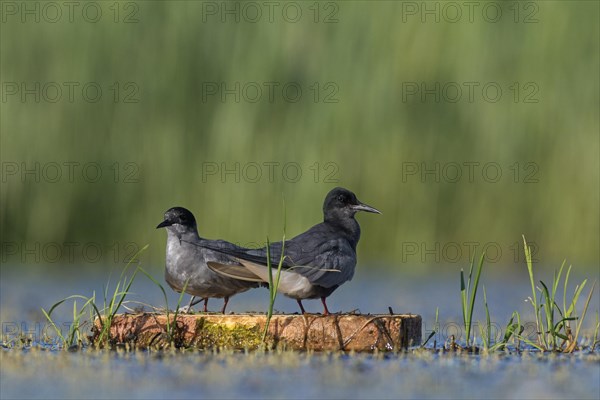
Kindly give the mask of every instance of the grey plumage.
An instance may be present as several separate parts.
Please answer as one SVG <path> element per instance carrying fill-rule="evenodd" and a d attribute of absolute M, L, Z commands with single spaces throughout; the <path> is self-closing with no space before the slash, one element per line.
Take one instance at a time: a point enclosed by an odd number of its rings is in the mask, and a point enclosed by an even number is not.
<path fill-rule="evenodd" d="M 278 291 L 297 300 L 302 312 L 306 312 L 301 301 L 305 299 L 321 298 L 324 308 L 324 315 L 329 313 L 325 299 L 342 284 L 352 279 L 356 264 L 356 247 L 360 238 L 360 227 L 354 216 L 359 211 L 381 213 L 376 209 L 360 202 L 351 191 L 341 188 L 336 188 L 328 193 L 323 205 L 324 221 L 312 227 L 307 231 L 283 243 L 279 242 L 270 245 L 271 262 L 273 276 L 280 260 L 283 246 L 284 258 Z M 266 248 L 258 249 L 247 249 L 236 247 L 216 247 L 211 244 L 206 245 L 212 249 L 231 256 L 230 263 L 221 263 L 217 261 L 208 261 L 209 268 L 225 276 L 247 281 L 268 281 L 268 273 Z"/>
<path fill-rule="evenodd" d="M 233 251 L 238 247 L 233 244 L 222 240 L 209 240 L 200 237 L 197 230 L 196 220 L 190 211 L 181 207 L 173 207 L 165 212 L 164 221 L 157 226 L 157 228 L 167 228 L 167 234 L 165 279 L 171 288 L 178 292 L 182 291 L 187 281 L 185 292 L 204 299 L 204 311 L 207 311 L 207 304 L 208 298 L 224 298 L 224 303 L 222 311 L 224 313 L 230 296 L 246 291 L 251 288 L 258 287 L 258 283 L 229 278 L 213 271 L 207 267 L 207 262 L 211 261 L 224 264 L 231 263 L 231 259 L 224 254 L 210 249 L 209 246 L 216 247 Z M 194 304 L 192 299 L 190 306 Z"/>

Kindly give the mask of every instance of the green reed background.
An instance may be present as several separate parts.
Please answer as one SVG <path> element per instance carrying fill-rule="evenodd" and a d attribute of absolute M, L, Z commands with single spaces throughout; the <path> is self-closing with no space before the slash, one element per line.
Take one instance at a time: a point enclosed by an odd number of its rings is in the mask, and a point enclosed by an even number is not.
<path fill-rule="evenodd" d="M 178 204 L 194 211 L 202 235 L 247 244 L 281 238 L 284 197 L 287 210 L 287 237 L 292 237 L 321 220 L 322 201 L 328 190 L 337 185 L 353 189 L 361 200 L 382 210 L 383 215 L 359 215 L 363 235 L 359 248 L 359 262 L 379 262 L 406 270 L 428 270 L 424 266 L 456 260 L 466 265 L 470 243 L 497 243 L 503 264 L 522 263 L 521 233 L 540 250 L 536 257 L 543 267 L 557 267 L 563 258 L 580 267 L 597 268 L 599 235 L 599 7 L 597 2 L 493 3 L 502 7 L 501 21 L 492 24 L 481 17 L 482 1 L 471 23 L 465 13 L 457 23 L 448 22 L 441 2 L 416 2 L 416 7 L 440 7 L 440 20 L 407 14 L 407 3 L 358 1 L 332 3 L 294 2 L 304 13 L 296 24 L 282 19 L 283 1 L 275 10 L 272 23 L 265 14 L 254 24 L 250 8 L 237 23 L 230 17 L 203 15 L 203 2 L 140 1 L 116 4 L 120 12 L 115 23 L 114 2 L 99 2 L 103 15 L 96 24 L 85 21 L 76 9 L 72 23 L 65 14 L 58 22 L 25 20 L 4 11 L 1 32 L 1 155 L 3 166 L 0 216 L 2 241 L 23 247 L 3 260 L 12 266 L 36 260 L 22 255 L 22 248 L 47 243 L 101 243 L 109 261 L 126 257 L 126 243 L 151 244 L 149 256 L 158 265 L 163 260 L 165 233 L 154 230 L 166 209 Z M 254 92 L 240 93 L 239 103 L 230 94 L 222 102 L 219 94 L 202 98 L 207 82 L 225 83 L 228 88 L 253 82 L 264 88 L 261 99 L 253 103 Z M 55 102 L 8 92 L 23 82 L 29 84 L 55 82 L 63 86 L 62 98 Z M 406 82 L 433 84 L 455 82 L 464 90 L 456 103 L 451 89 L 436 102 L 434 96 L 406 95 Z M 449 167 L 436 183 L 435 176 L 403 175 L 403 169 L 424 164 L 429 168 L 460 164 L 463 177 L 451 183 L 456 171 Z M 66 165 L 56 183 L 44 178 L 42 167 L 78 161 L 72 183 Z M 224 163 L 230 168 L 239 162 L 241 177 L 206 175 L 206 167 Z M 80 90 L 86 82 L 95 82 L 104 90 L 98 103 L 85 101 Z M 40 163 L 40 182 L 5 169 L 23 163 L 29 167 Z M 95 184 L 84 181 L 81 168 L 87 162 L 101 166 L 102 177 Z M 503 92 L 498 102 L 485 101 L 481 88 L 490 81 L 499 85 Z M 284 100 L 281 87 L 291 81 L 303 89 L 298 102 Z M 494 184 L 482 177 L 483 164 L 499 164 L 503 176 Z M 294 173 L 282 177 L 282 165 L 298 162 L 303 175 L 293 183 Z M 249 162 L 262 165 L 262 177 L 254 184 L 255 169 L 242 170 Z M 263 82 L 279 82 L 271 103 Z M 78 82 L 72 103 L 64 82 Z M 263 163 L 278 162 L 272 182 Z M 470 183 L 466 163 L 480 163 Z M 477 82 L 472 103 L 464 82 Z M 333 171 L 338 182 L 326 182 L 326 176 Z M 323 102 L 335 89 L 334 103 Z M 338 22 L 324 23 L 325 16 L 331 16 Z M 139 103 L 123 102 L 128 94 Z M 128 15 L 138 22 L 122 23 Z"/>

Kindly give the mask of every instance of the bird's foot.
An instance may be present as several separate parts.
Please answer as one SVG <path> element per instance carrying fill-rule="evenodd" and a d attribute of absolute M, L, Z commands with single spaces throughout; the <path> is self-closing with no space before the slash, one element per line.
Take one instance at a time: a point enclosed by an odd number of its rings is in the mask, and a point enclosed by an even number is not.
<path fill-rule="evenodd" d="M 329 312 L 315 313 L 312 315 L 321 316 L 325 316 L 323 317 L 332 316 L 337 316 L 345 314 L 341 311 L 337 312 L 333 312 L 327 311 Z M 308 312 L 307 314 L 309 314 Z"/>
<path fill-rule="evenodd" d="M 177 312 L 179 313 L 190 314 L 194 312 L 192 307 L 188 305 L 189 306 L 185 306 L 178 308 Z"/>

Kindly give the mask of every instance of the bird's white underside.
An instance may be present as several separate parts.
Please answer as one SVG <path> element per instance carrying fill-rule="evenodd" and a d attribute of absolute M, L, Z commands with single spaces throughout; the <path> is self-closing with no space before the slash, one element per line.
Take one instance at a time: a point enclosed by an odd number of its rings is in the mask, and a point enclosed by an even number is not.
<path fill-rule="evenodd" d="M 278 290 L 288 296 L 294 298 L 305 298 L 309 296 L 313 290 L 313 286 L 307 278 L 293 271 L 281 269 Z M 253 273 L 268 283 L 269 280 L 269 271 L 267 266 L 262 265 L 243 260 L 237 260 Z M 272 268 L 272 278 L 275 282 L 277 272 L 277 268 Z"/>
<path fill-rule="evenodd" d="M 228 265 L 211 262 L 208 263 L 209 267 L 221 274 L 229 277 L 248 281 L 263 282 L 269 282 L 269 275 L 268 267 L 263 265 L 244 260 L 236 259 L 241 265 Z M 281 269 L 278 291 L 290 297 L 302 299 L 310 296 L 313 290 L 313 286 L 307 278 L 293 271 Z M 272 267 L 272 280 L 276 281 L 277 267 Z"/>

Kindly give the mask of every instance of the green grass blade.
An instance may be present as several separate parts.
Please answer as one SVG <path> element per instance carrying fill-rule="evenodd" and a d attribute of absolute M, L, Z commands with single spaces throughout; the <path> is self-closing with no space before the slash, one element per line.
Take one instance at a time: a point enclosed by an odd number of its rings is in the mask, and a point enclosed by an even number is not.
<path fill-rule="evenodd" d="M 180 306 L 186 291 L 190 277 L 185 282 L 178 299 L 174 313 L 174 317 L 173 324 L 169 324 L 169 316 L 167 311 L 167 326 L 168 338 L 171 343 L 174 343 L 177 332 L 177 320 L 179 313 Z"/>
<path fill-rule="evenodd" d="M 102 342 L 105 337 L 109 332 L 112 321 L 129 292 L 129 290 L 140 268 L 139 264 L 130 280 L 125 276 L 125 273 L 133 261 L 143 252 L 148 249 L 149 245 L 147 244 L 137 251 L 128 262 L 121 273 L 120 278 L 111 297 L 108 308 L 105 307 L 105 318 L 103 322 L 103 328 L 98 338 L 98 342 Z"/>
<path fill-rule="evenodd" d="M 77 302 L 78 301 L 74 300 L 73 305 L 73 321 L 69 327 L 68 342 L 69 347 L 73 345 L 73 341 L 75 340 L 76 333 L 79 320 L 77 313 Z"/>
<path fill-rule="evenodd" d="M 461 301 L 462 308 L 463 322 L 465 328 L 465 332 L 467 329 L 467 297 L 466 288 L 464 280 L 464 272 L 461 268 L 460 277 Z"/>
<path fill-rule="evenodd" d="M 534 301 L 537 297 L 535 287 L 535 282 L 533 272 L 533 268 L 531 252 L 531 248 L 528 246 L 524 236 L 523 237 L 524 247 L 525 253 L 526 263 L 529 275 L 532 291 L 532 297 Z"/>
<path fill-rule="evenodd" d="M 47 313 L 51 316 L 52 313 L 55 309 L 66 301 L 70 300 L 71 299 L 80 299 L 87 300 L 88 298 L 82 295 L 71 295 L 61 300 L 53 305 Z"/>
<path fill-rule="evenodd" d="M 283 261 L 285 258 L 285 252 L 286 232 L 287 224 L 286 211 L 286 207 L 285 198 L 283 198 L 283 230 L 282 245 L 281 252 L 276 275 L 275 283 L 275 287 L 273 299 L 273 303 L 275 301 L 277 290 L 279 286 L 282 266 L 283 266 Z"/>
<path fill-rule="evenodd" d="M 596 325 L 594 331 L 594 333 L 592 339 L 591 350 L 594 351 L 597 343 L 598 343 L 598 334 L 600 330 L 600 316 L 598 311 L 596 311 Z"/>
<path fill-rule="evenodd" d="M 588 307 L 590 302 L 596 285 L 596 281 L 595 280 L 589 292 L 588 296 L 584 305 L 584 308 L 581 317 L 577 323 L 577 326 L 575 335 L 573 340 L 576 344 L 579 336 L 580 331 L 587 312 Z"/>
<path fill-rule="evenodd" d="M 504 336 L 501 341 L 497 343 L 492 346 L 491 351 L 495 351 L 497 349 L 504 349 L 508 342 L 519 327 L 520 324 L 514 323 L 515 312 L 514 312 L 506 326 Z"/>
<path fill-rule="evenodd" d="M 61 341 L 64 347 L 66 345 L 66 341 L 63 335 L 62 334 L 61 330 L 57 327 L 55 323 L 47 312 L 42 308 L 41 310 L 44 315 L 54 329 L 57 334 L 61 340 Z"/>
<path fill-rule="evenodd" d="M 471 323 L 475 305 L 475 301 L 479 282 L 482 270 L 485 254 L 484 252 L 480 258 L 476 272 L 475 278 L 470 295 L 469 305 L 468 312 L 468 324 L 467 339 L 471 330 Z M 471 278 L 469 278 L 468 287 L 471 286 Z M 472 265 L 471 270 L 472 272 Z"/>
<path fill-rule="evenodd" d="M 163 295 L 163 298 L 165 302 L 165 309 L 167 319 L 166 323 L 167 325 L 167 332 L 170 332 L 171 329 L 170 324 L 170 320 L 169 316 L 170 312 L 168 302 L 168 298 L 167 293 L 165 289 L 162 284 L 158 281 L 150 274 L 144 269 L 142 267 L 138 267 L 138 270 L 141 272 L 157 286 L 161 291 Z"/>
<path fill-rule="evenodd" d="M 124 285 L 125 287 L 126 288 L 115 297 L 119 297 L 118 303 L 112 312 L 111 318 L 115 316 L 129 292 L 129 290 L 134 280 L 136 275 L 137 275 L 138 269 L 136 269 L 136 270 L 132 276 L 128 283 L 125 281 Z M 126 282 L 127 284 L 125 285 Z"/>
<path fill-rule="evenodd" d="M 475 255 L 473 255 L 473 256 L 471 259 L 468 277 L 466 290 L 467 294 L 470 294 L 471 292 L 472 277 L 473 273 L 474 263 Z"/>
<path fill-rule="evenodd" d="M 563 312 L 565 312 L 566 313 L 562 315 L 568 316 L 566 314 L 567 307 L 566 306 L 567 293 L 567 290 L 570 274 L 572 267 L 570 264 L 569 266 L 566 273 L 565 278 L 563 289 Z"/>
<path fill-rule="evenodd" d="M 436 307 L 436 315 L 435 319 L 434 328 L 430 334 L 428 336 L 426 340 L 422 343 L 421 348 L 424 348 L 431 338 L 437 333 L 438 327 L 438 321 L 439 311 L 439 307 Z"/>
<path fill-rule="evenodd" d="M 283 199 L 283 210 L 284 214 L 283 219 L 283 234 L 281 252 L 276 274 L 275 281 L 273 281 L 270 247 L 270 243 L 267 236 L 267 261 L 268 273 L 269 291 L 270 299 L 265 326 L 262 337 L 262 342 L 265 343 L 266 338 L 273 313 L 275 300 L 276 300 L 278 287 L 280 282 L 281 272 L 285 255 L 286 227 L 286 212 L 285 199 Z"/>
<path fill-rule="evenodd" d="M 485 285 L 482 285 L 484 299 L 484 303 L 486 316 L 486 326 L 487 340 L 489 344 L 490 346 L 492 342 L 491 335 L 491 321 L 488 304 L 487 301 L 487 297 L 485 287 Z"/>
<path fill-rule="evenodd" d="M 275 283 L 275 287 L 273 293 L 273 302 L 274 304 L 276 298 L 277 292 L 277 290 L 279 286 L 281 276 L 281 272 L 283 264 L 284 257 L 285 241 L 285 235 L 283 236 L 282 247 L 282 251 L 278 265 L 276 273 Z"/>
<path fill-rule="evenodd" d="M 516 335 L 519 339 L 530 346 L 531 346 L 541 351 L 545 351 L 545 348 L 540 345 L 535 343 L 524 337 L 520 335 Z"/>
<path fill-rule="evenodd" d="M 574 295 L 570 305 L 568 309 L 565 313 L 565 317 L 569 317 L 575 310 L 575 308 L 581 293 L 587 282 L 587 278 L 586 280 L 585 278 L 581 285 L 577 286 L 575 289 Z"/>
<path fill-rule="evenodd" d="M 269 305 L 266 318 L 265 327 L 263 331 L 262 340 L 263 344 L 265 342 L 273 312 L 275 297 L 276 299 L 276 290 L 273 283 L 272 270 L 271 259 L 270 246 L 270 242 L 268 236 L 266 240 L 267 263 L 268 273 L 269 295 Z"/>
<path fill-rule="evenodd" d="M 553 307 L 552 300 L 547 287 L 542 280 L 540 283 L 542 286 L 542 293 L 545 305 L 544 309 L 546 318 L 546 324 L 551 340 L 555 336 L 553 318 Z M 548 341 L 554 346 L 555 342 L 554 340 Z"/>
<path fill-rule="evenodd" d="M 485 329 L 480 321 L 477 321 L 477 324 L 481 339 L 482 347 L 486 350 L 490 349 L 489 348 L 489 344 L 487 339 L 485 336 Z M 477 342 L 473 341 L 473 345 L 476 345 L 476 343 Z"/>
<path fill-rule="evenodd" d="M 166 292 L 164 288 L 160 282 L 159 282 L 150 274 L 144 269 L 142 267 L 138 267 L 139 271 L 141 272 L 157 286 L 161 291 L 166 304 L 168 310 L 168 297 Z"/>
<path fill-rule="evenodd" d="M 542 337 L 543 328 L 540 322 L 540 307 L 538 307 L 537 299 L 537 295 L 535 286 L 535 282 L 533 270 L 533 266 L 531 250 L 527 243 L 524 235 L 522 235 L 523 238 L 525 257 L 531 286 L 532 294 L 530 301 L 534 310 L 535 315 L 536 319 L 536 325 L 538 340 L 538 342 L 541 346 L 542 342 Z"/>
<path fill-rule="evenodd" d="M 557 274 L 555 270 L 555 272 L 553 284 L 552 297 L 553 301 L 554 300 L 557 290 L 561 277 L 564 266 L 566 262 L 564 259 L 559 270 Z"/>
<path fill-rule="evenodd" d="M 48 316 L 50 316 L 54 310 L 68 299 L 68 297 L 62 300 L 61 300 L 53 305 L 48 312 Z M 43 307 L 42 310 L 44 310 Z"/>

